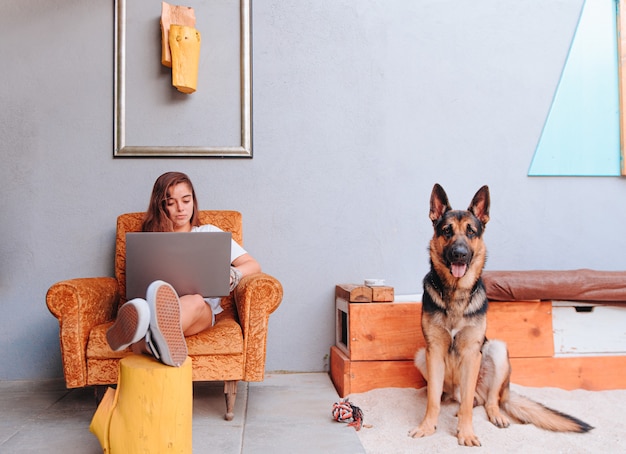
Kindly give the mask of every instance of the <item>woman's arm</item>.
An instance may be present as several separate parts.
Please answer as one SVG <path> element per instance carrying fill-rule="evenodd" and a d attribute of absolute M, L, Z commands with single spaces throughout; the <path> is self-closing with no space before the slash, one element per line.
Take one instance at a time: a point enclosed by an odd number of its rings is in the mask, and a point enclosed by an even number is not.
<path fill-rule="evenodd" d="M 238 284 L 240 279 L 244 276 L 259 272 L 261 271 L 261 267 L 259 263 L 249 254 L 245 253 L 234 260 L 231 265 L 231 276 L 230 280 L 231 286 L 231 292 Z"/>
<path fill-rule="evenodd" d="M 238 257 L 232 262 L 232 266 L 236 268 L 241 272 L 242 276 L 245 276 L 251 274 L 256 273 L 261 271 L 261 266 L 250 254 L 246 253 Z"/>

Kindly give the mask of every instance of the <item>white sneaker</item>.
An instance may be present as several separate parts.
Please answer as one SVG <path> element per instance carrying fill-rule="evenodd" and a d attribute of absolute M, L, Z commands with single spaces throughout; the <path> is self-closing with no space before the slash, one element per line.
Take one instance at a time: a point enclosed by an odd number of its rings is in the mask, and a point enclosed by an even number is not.
<path fill-rule="evenodd" d="M 140 340 L 145 336 L 149 326 L 150 318 L 150 310 L 146 301 L 140 298 L 136 298 L 127 302 L 119 308 L 116 320 L 112 326 L 107 331 L 106 335 L 109 345 L 113 351 L 117 351 L 124 350 L 132 344 Z"/>
<path fill-rule="evenodd" d="M 167 365 L 178 367 L 182 365 L 186 358 L 188 353 L 186 341 L 182 330 L 180 314 L 181 310 L 178 295 L 171 285 L 162 281 L 155 281 L 148 287 L 146 300 L 150 311 L 150 321 L 148 331 L 146 335 L 146 344 L 156 358 Z"/>

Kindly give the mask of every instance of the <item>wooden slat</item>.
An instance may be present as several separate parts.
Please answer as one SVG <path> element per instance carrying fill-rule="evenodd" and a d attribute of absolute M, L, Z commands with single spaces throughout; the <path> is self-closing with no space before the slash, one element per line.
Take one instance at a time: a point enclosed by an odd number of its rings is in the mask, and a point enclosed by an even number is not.
<path fill-rule="evenodd" d="M 368 303 L 368 304 L 348 304 L 348 345 L 340 345 L 353 361 L 370 360 L 412 360 L 417 350 L 425 346 L 421 330 L 421 303 Z M 491 304 L 488 314 L 488 338 L 505 340 L 508 346 L 511 357 L 554 356 L 551 310 L 551 303 L 544 301 L 529 301 L 527 302 L 499 302 Z M 337 337 L 342 333 L 337 326 Z"/>
<path fill-rule="evenodd" d="M 331 347 L 331 378 L 338 393 L 342 398 L 354 393 L 362 393 L 373 389 L 389 387 L 418 388 L 425 386 L 425 382 L 415 367 L 412 361 L 352 361 L 336 347 Z"/>
<path fill-rule="evenodd" d="M 510 357 L 550 357 L 554 355 L 554 348 L 552 318 L 552 306 L 550 301 L 521 301 L 517 302 L 490 302 L 488 314 L 487 337 L 491 339 L 500 339 L 506 341 Z"/>
<path fill-rule="evenodd" d="M 340 284 L 336 286 L 335 294 L 336 298 L 342 298 L 349 302 L 372 302 L 372 288 L 363 285 L 347 284 Z"/>
<path fill-rule="evenodd" d="M 349 343 L 348 339 L 349 335 L 348 326 L 349 303 L 344 299 L 337 296 L 335 300 L 336 308 L 336 341 L 335 345 L 343 351 L 347 355 L 349 355 Z"/>
<path fill-rule="evenodd" d="M 626 356 L 598 356 L 600 357 L 542 358 L 512 358 L 511 362 L 513 370 L 511 380 L 514 384 L 533 387 L 554 387 L 567 390 L 582 389 L 593 391 L 620 389 L 626 389 Z M 340 396 L 344 397 L 352 393 L 358 393 L 385 387 L 408 387 L 419 388 L 425 386 L 425 382 L 411 361 L 352 361 L 338 349 L 331 347 L 331 378 Z"/>
<path fill-rule="evenodd" d="M 350 368 L 351 386 L 351 393 L 359 393 L 371 390 L 385 387 L 406 388 L 420 388 L 426 385 L 424 380 L 412 361 L 358 361 L 356 362 L 351 362 Z"/>
<path fill-rule="evenodd" d="M 372 287 L 372 302 L 394 302 L 394 288 L 389 286 L 380 286 L 378 287 Z"/>
<path fill-rule="evenodd" d="M 368 304 L 350 304 L 349 315 L 349 351 L 350 357 L 353 361 L 368 360 L 407 360 L 412 361 L 417 350 L 425 345 L 421 330 L 421 303 L 370 303 Z"/>
<path fill-rule="evenodd" d="M 592 356 L 586 357 L 529 358 L 511 358 L 511 364 L 513 369 L 511 382 L 525 386 L 548 387 L 556 387 L 568 390 L 576 389 L 599 390 L 622 389 L 626 388 L 626 356 Z"/>
<path fill-rule="evenodd" d="M 344 397 L 350 394 L 351 390 L 350 385 L 351 382 L 350 377 L 350 360 L 343 352 L 333 345 L 330 352 L 330 376 L 340 397 Z"/>

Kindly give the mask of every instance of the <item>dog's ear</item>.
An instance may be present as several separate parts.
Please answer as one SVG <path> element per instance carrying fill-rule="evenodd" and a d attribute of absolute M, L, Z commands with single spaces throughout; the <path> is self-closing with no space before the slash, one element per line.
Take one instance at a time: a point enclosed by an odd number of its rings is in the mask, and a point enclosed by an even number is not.
<path fill-rule="evenodd" d="M 434 225 L 447 211 L 451 209 L 447 196 L 443 188 L 439 184 L 435 184 L 432 191 L 431 195 L 430 204 L 430 212 L 429 216 Z"/>
<path fill-rule="evenodd" d="M 489 215 L 490 201 L 490 197 L 488 185 L 484 185 L 478 190 L 473 199 L 468 209 L 468 211 L 472 212 L 480 221 L 483 225 L 486 225 L 490 218 Z"/>

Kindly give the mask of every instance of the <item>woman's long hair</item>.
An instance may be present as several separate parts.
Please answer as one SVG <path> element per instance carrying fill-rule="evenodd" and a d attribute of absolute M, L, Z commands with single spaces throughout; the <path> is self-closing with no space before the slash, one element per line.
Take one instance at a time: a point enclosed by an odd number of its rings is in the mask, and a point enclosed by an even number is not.
<path fill-rule="evenodd" d="M 196 195 L 191 181 L 186 174 L 179 172 L 167 172 L 162 175 L 155 181 L 150 200 L 149 206 L 145 214 L 142 226 L 142 231 L 147 232 L 168 232 L 173 231 L 173 223 L 170 219 L 166 207 L 167 199 L 169 195 L 170 188 L 179 184 L 184 183 L 188 185 L 192 193 L 194 209 L 190 222 L 192 226 L 200 226 L 198 214 L 198 205 Z"/>

